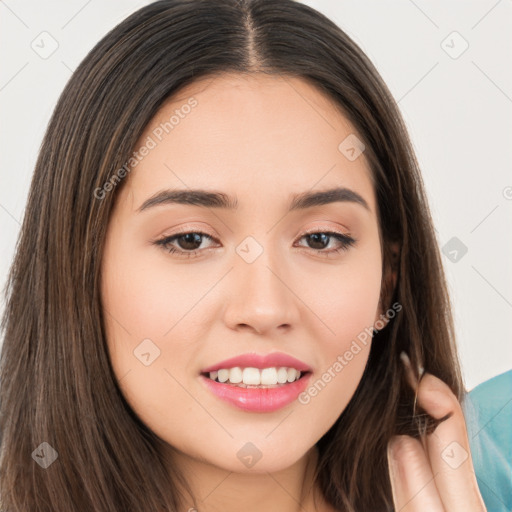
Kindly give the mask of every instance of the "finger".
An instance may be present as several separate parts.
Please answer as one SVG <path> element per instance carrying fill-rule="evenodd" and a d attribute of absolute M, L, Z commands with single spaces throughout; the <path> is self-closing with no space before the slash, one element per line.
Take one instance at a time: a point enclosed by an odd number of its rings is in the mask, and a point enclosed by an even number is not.
<path fill-rule="evenodd" d="M 421 380 L 418 387 L 418 402 L 423 409 L 434 418 L 438 419 L 449 416 L 446 420 L 439 424 L 433 433 L 427 436 L 428 457 L 439 493 L 445 509 L 449 512 L 456 512 L 462 510 L 469 512 L 481 512 L 486 510 L 483 500 L 480 494 L 472 462 L 464 418 L 461 406 L 454 394 L 446 384 L 433 375 L 426 373 Z"/>
<path fill-rule="evenodd" d="M 409 357 L 406 352 L 402 351 L 400 354 L 400 357 L 404 365 L 405 369 L 405 376 L 408 383 L 415 393 L 415 397 L 414 408 L 413 414 L 416 414 L 417 405 L 416 403 L 417 397 L 417 393 L 420 380 L 424 373 L 424 368 L 420 367 L 415 371 Z M 427 459 L 429 459 L 428 449 L 426 436 L 421 432 L 420 440 L 423 446 Z M 425 418 L 420 418 L 422 422 L 425 421 Z"/>
<path fill-rule="evenodd" d="M 393 437 L 388 445 L 388 463 L 395 511 L 406 512 L 445 512 L 435 484 L 435 480 L 422 445 L 420 441 L 409 436 L 402 435 Z"/>

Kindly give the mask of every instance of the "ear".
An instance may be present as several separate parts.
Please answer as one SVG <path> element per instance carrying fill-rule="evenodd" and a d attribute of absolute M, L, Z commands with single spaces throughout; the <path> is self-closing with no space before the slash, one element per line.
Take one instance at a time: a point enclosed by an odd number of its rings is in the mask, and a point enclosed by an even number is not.
<path fill-rule="evenodd" d="M 391 305 L 390 303 L 394 293 L 397 281 L 400 257 L 400 244 L 397 242 L 393 242 L 388 244 L 385 250 L 383 260 L 383 275 L 382 279 L 381 292 L 378 309 L 375 319 L 374 326 L 376 330 L 383 330 L 383 322 L 385 326 L 389 320 L 386 316 L 385 313 Z"/>

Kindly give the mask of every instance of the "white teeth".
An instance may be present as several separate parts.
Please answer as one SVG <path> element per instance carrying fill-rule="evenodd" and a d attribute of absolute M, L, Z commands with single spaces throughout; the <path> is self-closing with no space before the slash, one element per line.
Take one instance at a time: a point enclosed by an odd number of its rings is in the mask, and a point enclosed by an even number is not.
<path fill-rule="evenodd" d="M 243 383 L 247 385 L 260 385 L 261 383 L 261 373 L 259 369 L 255 368 L 248 367 L 243 369 Z"/>
<path fill-rule="evenodd" d="M 229 370 L 229 381 L 234 384 L 242 383 L 243 377 L 242 371 L 240 367 L 234 367 Z"/>
<path fill-rule="evenodd" d="M 234 367 L 230 369 L 220 369 L 216 371 L 209 372 L 210 379 L 223 383 L 225 382 L 243 387 L 252 386 L 276 386 L 282 384 L 294 382 L 300 378 L 301 372 L 294 368 L 280 367 L 274 367 L 266 368 L 261 370 L 253 367 L 242 368 L 238 367 Z"/>
<path fill-rule="evenodd" d="M 295 379 L 296 381 L 297 370 L 293 368 L 289 368 L 288 371 L 288 376 L 287 378 L 288 382 L 293 382 Z"/>
<path fill-rule="evenodd" d="M 287 368 L 283 367 L 282 367 L 277 370 L 277 382 L 281 384 L 286 383 L 287 381 L 288 373 Z"/>
<path fill-rule="evenodd" d="M 268 368 L 261 370 L 261 384 L 264 385 L 273 385 L 277 384 L 277 372 L 276 368 Z"/>
<path fill-rule="evenodd" d="M 229 370 L 225 369 L 222 369 L 218 370 L 218 378 L 219 382 L 226 382 L 229 378 Z"/>

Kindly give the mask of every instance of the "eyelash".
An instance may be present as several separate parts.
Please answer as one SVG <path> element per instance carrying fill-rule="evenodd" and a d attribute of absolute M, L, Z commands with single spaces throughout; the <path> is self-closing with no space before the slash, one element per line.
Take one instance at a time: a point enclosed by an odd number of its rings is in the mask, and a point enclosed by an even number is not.
<path fill-rule="evenodd" d="M 164 249 L 166 252 L 189 258 L 197 257 L 202 250 L 199 249 L 188 251 L 177 249 L 169 245 L 173 241 L 183 236 L 190 234 L 195 234 L 206 237 L 217 242 L 215 238 L 203 232 L 197 231 L 184 231 L 173 235 L 162 238 L 152 243 Z M 342 244 L 339 248 L 326 251 L 322 249 L 310 249 L 327 257 L 331 254 L 336 254 L 347 250 L 356 244 L 357 240 L 350 236 L 338 232 L 317 230 L 312 230 L 304 233 L 299 239 L 315 234 L 324 234 L 329 236 L 329 238 L 335 238 Z"/>

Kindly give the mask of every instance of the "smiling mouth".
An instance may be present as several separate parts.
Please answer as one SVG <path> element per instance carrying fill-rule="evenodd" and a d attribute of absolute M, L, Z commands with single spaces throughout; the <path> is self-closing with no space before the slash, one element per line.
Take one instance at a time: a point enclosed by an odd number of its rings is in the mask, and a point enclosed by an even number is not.
<path fill-rule="evenodd" d="M 227 369 L 221 369 L 210 372 L 202 372 L 201 375 L 215 382 L 241 388 L 259 388 L 259 389 L 283 387 L 302 379 L 311 373 L 310 371 L 299 371 L 294 368 L 286 367 L 274 367 L 261 369 L 248 367 L 246 368 L 235 367 Z"/>

